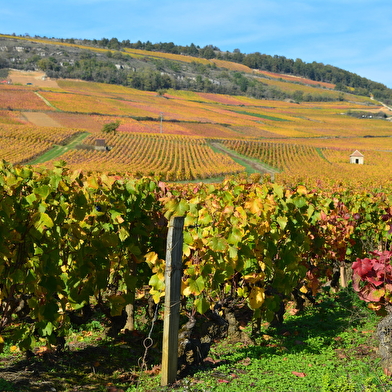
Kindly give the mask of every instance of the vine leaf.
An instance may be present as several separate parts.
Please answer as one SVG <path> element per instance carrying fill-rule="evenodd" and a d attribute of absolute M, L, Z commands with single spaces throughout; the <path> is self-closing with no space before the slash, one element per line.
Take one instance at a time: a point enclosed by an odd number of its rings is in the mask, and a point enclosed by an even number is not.
<path fill-rule="evenodd" d="M 250 293 L 249 298 L 249 305 L 250 305 L 252 309 L 256 309 L 260 308 L 263 304 L 265 299 L 265 292 L 264 288 L 257 287 L 253 287 Z"/>
<path fill-rule="evenodd" d="M 214 237 L 210 239 L 209 245 L 213 251 L 218 252 L 224 252 L 227 250 L 228 246 L 227 240 L 221 237 Z"/>
<path fill-rule="evenodd" d="M 281 217 L 277 217 L 276 219 L 281 229 L 284 230 L 286 227 L 288 221 L 287 217 L 283 216 L 279 216 Z"/>
<path fill-rule="evenodd" d="M 201 314 L 205 313 L 208 309 L 209 311 L 210 306 L 209 302 L 203 297 L 198 297 L 200 298 L 195 299 L 194 305 L 197 311 Z"/>
<path fill-rule="evenodd" d="M 48 214 L 44 212 L 38 212 L 32 216 L 32 220 L 35 228 L 40 232 L 42 233 L 46 228 L 51 228 L 55 225 L 54 224 L 52 220 Z"/>
<path fill-rule="evenodd" d="M 126 302 L 125 298 L 121 295 L 113 295 L 108 298 L 110 303 L 111 315 L 112 316 L 121 316 L 123 310 L 126 304 Z"/>

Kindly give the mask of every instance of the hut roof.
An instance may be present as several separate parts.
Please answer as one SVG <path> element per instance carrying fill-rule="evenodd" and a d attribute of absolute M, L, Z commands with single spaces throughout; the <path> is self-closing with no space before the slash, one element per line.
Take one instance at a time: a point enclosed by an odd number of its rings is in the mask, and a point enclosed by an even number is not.
<path fill-rule="evenodd" d="M 363 153 L 362 155 L 358 150 L 356 150 L 349 156 L 352 157 L 364 157 Z"/>

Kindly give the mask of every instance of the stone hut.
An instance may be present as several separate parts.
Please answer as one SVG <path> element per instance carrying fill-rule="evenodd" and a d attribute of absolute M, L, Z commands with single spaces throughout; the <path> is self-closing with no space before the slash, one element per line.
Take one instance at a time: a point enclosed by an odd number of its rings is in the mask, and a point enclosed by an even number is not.
<path fill-rule="evenodd" d="M 364 164 L 364 155 L 362 154 L 357 150 L 355 150 L 350 156 L 350 163 L 355 164 Z"/>
<path fill-rule="evenodd" d="M 95 142 L 94 149 L 99 151 L 103 151 L 107 150 L 105 139 L 102 139 L 98 138 L 100 139 L 95 139 Z"/>

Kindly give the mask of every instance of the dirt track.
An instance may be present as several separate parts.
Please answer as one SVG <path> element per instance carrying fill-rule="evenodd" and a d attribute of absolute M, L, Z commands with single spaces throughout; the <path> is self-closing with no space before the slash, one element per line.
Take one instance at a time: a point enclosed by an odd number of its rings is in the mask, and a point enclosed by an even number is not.
<path fill-rule="evenodd" d="M 19 83 L 25 85 L 30 82 L 33 86 L 44 87 L 50 87 L 59 88 L 59 87 L 56 81 L 46 77 L 44 72 L 40 71 L 28 71 L 10 70 L 9 74 L 7 79 L 11 79 L 13 84 Z"/>
<path fill-rule="evenodd" d="M 57 127 L 61 127 L 63 128 L 64 126 L 44 113 L 38 112 L 23 112 L 22 115 L 31 123 L 37 126 Z"/>

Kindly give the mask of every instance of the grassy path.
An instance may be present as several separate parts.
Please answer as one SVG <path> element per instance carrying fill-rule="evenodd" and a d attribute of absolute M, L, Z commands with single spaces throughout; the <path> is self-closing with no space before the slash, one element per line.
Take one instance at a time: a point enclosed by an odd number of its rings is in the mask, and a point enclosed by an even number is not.
<path fill-rule="evenodd" d="M 316 150 L 319 156 L 323 159 L 330 164 L 332 164 L 324 155 L 321 148 L 316 148 Z"/>
<path fill-rule="evenodd" d="M 211 147 L 230 156 L 233 160 L 245 167 L 245 171 L 249 174 L 255 173 L 270 174 L 272 181 L 274 178 L 274 174 L 280 171 L 267 165 L 259 161 L 248 158 L 233 151 L 225 147 L 219 143 L 210 143 Z"/>
<path fill-rule="evenodd" d="M 40 164 L 56 158 L 59 157 L 66 152 L 82 142 L 89 134 L 88 132 L 85 132 L 81 134 L 78 134 L 75 138 L 71 140 L 71 142 L 64 146 L 58 145 L 53 146 L 53 148 L 36 158 L 29 162 L 27 163 L 30 164 Z"/>
<path fill-rule="evenodd" d="M 221 143 L 208 142 L 209 146 L 216 152 L 224 153 L 230 156 L 234 161 L 243 166 L 244 166 L 244 170 L 248 175 L 254 173 L 260 173 L 264 174 L 266 173 L 271 175 L 271 180 L 274 181 L 274 174 L 279 172 L 278 170 L 270 167 L 257 160 L 253 160 L 237 153 L 225 147 Z M 187 180 L 181 181 L 177 181 L 177 183 L 213 183 L 222 182 L 225 178 L 225 176 L 221 176 L 219 177 L 212 177 L 203 179 Z"/>
<path fill-rule="evenodd" d="M 35 92 L 36 95 L 45 102 L 45 104 L 49 106 L 50 107 L 54 108 L 57 111 L 61 111 L 53 105 L 45 98 L 37 92 Z"/>

